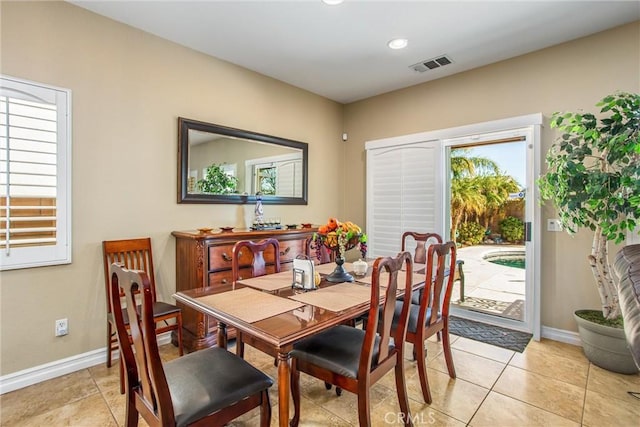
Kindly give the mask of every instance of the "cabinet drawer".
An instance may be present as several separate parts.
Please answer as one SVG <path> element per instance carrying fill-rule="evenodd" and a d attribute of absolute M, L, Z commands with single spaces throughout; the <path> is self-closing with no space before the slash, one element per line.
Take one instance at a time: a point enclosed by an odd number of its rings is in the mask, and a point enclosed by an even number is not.
<path fill-rule="evenodd" d="M 219 271 L 208 274 L 208 286 L 212 286 L 228 284 L 232 283 L 232 270 L 222 270 L 224 271 Z"/>
<path fill-rule="evenodd" d="M 232 253 L 233 245 L 222 245 L 220 246 L 213 246 L 209 247 L 209 268 L 212 270 L 232 269 Z M 280 254 L 280 262 L 283 263 L 289 262 L 297 257 L 298 255 L 305 254 L 305 240 L 288 240 L 279 242 Z M 240 255 L 240 266 L 246 266 L 251 264 L 253 258 L 249 249 L 242 249 Z M 272 247 L 265 249 L 264 257 L 266 264 L 274 263 L 274 255 Z"/>
<path fill-rule="evenodd" d="M 280 252 L 280 260 L 281 264 L 292 261 L 294 259 L 299 255 L 305 255 L 305 240 L 284 240 L 279 242 Z"/>
<path fill-rule="evenodd" d="M 208 286 L 213 286 L 225 284 L 231 284 L 233 280 L 232 275 L 232 270 L 223 270 L 225 271 L 220 271 L 209 273 L 208 277 L 209 279 Z M 239 275 L 240 279 L 252 277 L 251 267 L 240 268 Z M 272 266 L 267 266 L 267 274 L 275 273 L 275 266 L 271 265 Z M 282 271 L 291 269 L 284 266 L 291 266 L 293 263 L 287 263 L 282 265 Z"/>
<path fill-rule="evenodd" d="M 219 246 L 209 246 L 209 269 L 221 270 L 226 269 L 231 270 L 232 264 L 233 245 L 223 245 Z M 249 265 L 252 260 L 252 256 L 250 250 L 242 250 L 240 254 L 240 265 Z M 265 258 L 266 262 L 269 262 L 269 255 L 272 263 L 273 261 L 273 250 L 265 252 Z"/>

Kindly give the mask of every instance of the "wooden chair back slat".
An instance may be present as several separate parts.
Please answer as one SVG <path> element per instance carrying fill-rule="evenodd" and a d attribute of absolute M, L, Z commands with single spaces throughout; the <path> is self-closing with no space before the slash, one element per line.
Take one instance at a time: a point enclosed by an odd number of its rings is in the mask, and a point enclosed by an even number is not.
<path fill-rule="evenodd" d="M 153 301 L 156 302 L 156 292 L 151 243 L 151 238 L 139 238 L 137 239 L 132 239 L 108 241 L 103 241 L 103 247 L 105 275 L 107 274 L 112 263 L 118 263 L 122 265 L 127 269 L 143 271 L 147 274 L 151 286 Z M 109 279 L 105 277 L 105 283 L 109 283 Z M 125 292 L 121 292 L 122 297 Z"/>
<path fill-rule="evenodd" d="M 413 263 L 425 264 L 427 257 L 427 242 L 431 241 L 434 243 L 442 243 L 443 241 L 442 237 L 436 233 L 421 233 L 408 231 L 402 234 L 402 242 L 401 251 L 405 251 L 408 242 L 408 238 L 412 238 L 416 242 L 416 246 L 413 258 Z"/>
<path fill-rule="evenodd" d="M 243 250 L 248 250 L 252 253 L 251 272 L 251 277 L 259 277 L 267 274 L 267 267 L 264 255 L 265 251 L 273 250 L 273 268 L 275 273 L 281 272 L 279 241 L 273 237 L 256 242 L 248 240 L 237 241 L 232 250 L 232 277 L 234 285 L 237 281 L 241 279 L 240 274 L 240 264 L 241 254 Z M 244 342 L 245 338 L 241 332 L 236 331 L 236 354 L 242 358 L 244 355 Z M 277 359 L 275 359 L 275 364 L 277 364 Z"/>
<path fill-rule="evenodd" d="M 456 261 L 456 247 L 454 242 L 450 241 L 443 244 L 434 244 L 429 247 L 427 260 L 425 282 L 425 290 L 422 296 L 420 315 L 418 320 L 418 324 L 426 324 L 431 325 L 438 322 L 438 316 L 443 317 L 448 316 L 449 309 L 454 280 L 454 274 L 449 274 L 445 276 L 445 272 L 451 272 L 455 271 Z M 429 308 L 431 315 L 429 319 L 425 319 Z M 448 259 L 448 265 L 445 264 Z"/>
<path fill-rule="evenodd" d="M 362 354 L 359 367 L 359 378 L 365 378 L 372 364 L 380 364 L 390 356 L 389 346 L 395 309 L 395 303 L 398 287 L 398 272 L 404 268 L 411 272 L 413 267 L 410 252 L 401 252 L 396 258 L 389 257 L 379 258 L 374 262 L 372 276 L 371 299 Z M 405 338 L 408 319 L 409 303 L 403 305 L 402 315 L 395 330 L 394 343 L 403 343 Z M 406 274 L 404 297 L 410 302 L 412 289 L 412 274 Z M 378 356 L 377 362 L 372 360 L 374 350 L 376 335 L 380 337 L 377 350 Z M 380 282 L 381 272 L 388 272 L 388 281 L 384 286 Z M 380 310 L 379 305 L 381 289 L 384 289 L 385 297 L 383 305 Z M 395 357 L 395 351 L 391 356 Z"/>
<path fill-rule="evenodd" d="M 274 254 L 274 261 L 273 266 L 275 274 L 281 271 L 280 258 L 279 241 L 273 237 L 268 239 L 264 239 L 258 242 L 247 240 L 238 241 L 234 246 L 232 252 L 232 272 L 234 284 L 240 277 L 240 264 L 241 252 L 243 249 L 248 250 L 252 253 L 253 257 L 251 264 L 252 277 L 262 276 L 267 274 L 267 266 L 264 255 L 265 251 L 272 247 Z"/>
<path fill-rule="evenodd" d="M 307 238 L 305 244 L 305 255 L 311 260 L 315 263 L 320 264 L 324 264 L 328 263 L 335 262 L 335 251 L 330 250 L 326 247 L 315 242 L 314 242 L 312 238 Z"/>

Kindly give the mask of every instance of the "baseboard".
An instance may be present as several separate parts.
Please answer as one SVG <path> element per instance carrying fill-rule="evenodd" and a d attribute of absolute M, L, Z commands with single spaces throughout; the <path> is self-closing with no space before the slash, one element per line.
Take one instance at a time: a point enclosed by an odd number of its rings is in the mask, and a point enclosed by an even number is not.
<path fill-rule="evenodd" d="M 106 347 L 77 355 L 13 373 L 0 377 L 0 395 L 51 379 L 107 362 L 106 361 L 107 351 Z M 158 345 L 164 345 L 171 342 L 171 331 L 158 336 Z M 119 356 L 118 352 L 114 352 L 114 356 L 117 360 Z"/>
<path fill-rule="evenodd" d="M 106 362 L 106 348 L 107 347 L 45 364 L 13 373 L 0 377 L 0 395 L 51 379 L 97 365 Z M 581 342 L 577 332 L 563 330 L 542 326 L 541 337 L 565 343 L 581 346 Z M 158 336 L 158 345 L 164 345 L 171 342 L 171 333 L 167 332 Z M 119 357 L 116 351 L 114 358 Z"/>
<path fill-rule="evenodd" d="M 580 346 L 582 346 L 581 340 L 578 332 L 564 330 L 543 326 L 542 325 L 541 332 L 541 337 L 564 343 Z"/>

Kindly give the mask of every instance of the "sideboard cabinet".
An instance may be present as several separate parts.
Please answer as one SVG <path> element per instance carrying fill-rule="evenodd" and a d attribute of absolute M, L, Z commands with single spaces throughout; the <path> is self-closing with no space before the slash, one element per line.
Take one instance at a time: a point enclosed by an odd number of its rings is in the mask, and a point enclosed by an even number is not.
<path fill-rule="evenodd" d="M 306 242 L 316 231 L 316 228 L 258 231 L 240 231 L 216 233 L 201 233 L 197 231 L 172 231 L 176 245 L 176 292 L 224 284 L 232 282 L 232 248 L 237 241 L 250 240 L 257 241 L 268 238 L 276 238 L 279 242 L 281 270 L 286 271 L 292 268 L 293 259 L 306 252 Z M 216 320 L 178 303 L 183 311 L 183 344 L 186 351 L 192 351 L 216 345 L 217 325 Z M 240 277 L 251 277 L 251 254 L 247 253 L 240 256 Z M 273 249 L 269 248 L 264 255 L 268 271 L 274 269 L 274 256 Z M 172 340 L 178 339 L 175 332 Z"/>

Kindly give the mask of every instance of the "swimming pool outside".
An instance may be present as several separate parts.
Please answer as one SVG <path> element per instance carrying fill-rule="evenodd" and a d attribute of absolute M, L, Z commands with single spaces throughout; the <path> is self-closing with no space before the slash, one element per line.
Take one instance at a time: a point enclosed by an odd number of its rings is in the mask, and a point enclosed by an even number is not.
<path fill-rule="evenodd" d="M 525 269 L 525 256 L 526 254 L 524 250 L 512 249 L 514 250 L 505 250 L 491 251 L 483 255 L 483 258 L 489 262 L 504 266 L 515 268 Z"/>

